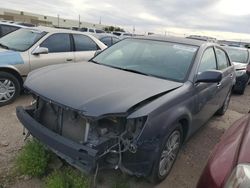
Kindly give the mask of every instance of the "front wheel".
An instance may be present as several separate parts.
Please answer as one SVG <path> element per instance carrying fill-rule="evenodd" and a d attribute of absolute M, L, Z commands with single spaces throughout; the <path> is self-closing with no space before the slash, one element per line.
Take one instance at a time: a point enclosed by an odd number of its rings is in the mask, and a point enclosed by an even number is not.
<path fill-rule="evenodd" d="M 174 163 L 176 159 L 180 149 L 182 141 L 182 133 L 181 129 L 175 129 L 170 135 L 164 139 L 163 144 L 157 158 L 156 164 L 155 162 L 150 179 L 152 183 L 158 183 L 164 180 L 168 175 L 171 170 Z"/>
<path fill-rule="evenodd" d="M 6 72 L 0 72 L 0 106 L 3 106 L 12 102 L 13 102 L 20 93 L 20 84 L 16 77 L 11 74 L 10 74 Z"/>

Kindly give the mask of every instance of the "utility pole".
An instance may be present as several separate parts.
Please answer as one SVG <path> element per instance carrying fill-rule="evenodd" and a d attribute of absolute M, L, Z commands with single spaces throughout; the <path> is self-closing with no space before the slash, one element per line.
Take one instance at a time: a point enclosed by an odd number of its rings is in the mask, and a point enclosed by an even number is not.
<path fill-rule="evenodd" d="M 80 21 L 81 17 L 80 19 L 80 13 L 79 16 L 79 30 L 81 26 L 81 19 Z"/>
<path fill-rule="evenodd" d="M 58 21 L 58 27 L 59 27 L 60 15 L 59 14 L 57 15 Z"/>
<path fill-rule="evenodd" d="M 100 15 L 99 23 L 101 26 L 102 20 L 101 16 Z"/>
<path fill-rule="evenodd" d="M 135 34 L 135 26 L 133 24 L 133 34 Z"/>

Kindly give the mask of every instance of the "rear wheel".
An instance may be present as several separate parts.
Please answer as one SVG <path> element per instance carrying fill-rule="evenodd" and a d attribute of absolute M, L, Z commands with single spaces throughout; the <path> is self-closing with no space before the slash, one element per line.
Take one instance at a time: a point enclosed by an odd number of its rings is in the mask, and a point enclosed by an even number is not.
<path fill-rule="evenodd" d="M 3 106 L 12 102 L 13 102 L 20 93 L 20 84 L 17 78 L 11 74 L 6 72 L 0 72 L 0 106 Z"/>
<path fill-rule="evenodd" d="M 180 149 L 182 141 L 182 131 L 179 127 L 178 129 L 174 130 L 169 136 L 165 138 L 162 145 L 159 153 L 157 159 L 156 163 L 155 163 L 151 174 L 150 181 L 153 183 L 158 183 L 164 180 L 168 175 L 171 170 L 174 163 L 176 159 Z"/>

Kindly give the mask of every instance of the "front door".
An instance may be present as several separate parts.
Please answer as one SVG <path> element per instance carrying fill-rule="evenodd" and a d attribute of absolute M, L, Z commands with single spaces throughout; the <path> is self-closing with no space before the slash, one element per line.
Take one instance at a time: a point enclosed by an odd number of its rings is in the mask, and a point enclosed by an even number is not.
<path fill-rule="evenodd" d="M 32 70 L 46 66 L 50 65 L 68 63 L 74 62 L 74 52 L 73 52 L 69 34 L 65 33 L 57 33 L 51 35 L 38 46 L 48 48 L 49 52 L 48 54 L 33 55 L 31 52 L 30 58 L 30 62 L 31 70 Z"/>

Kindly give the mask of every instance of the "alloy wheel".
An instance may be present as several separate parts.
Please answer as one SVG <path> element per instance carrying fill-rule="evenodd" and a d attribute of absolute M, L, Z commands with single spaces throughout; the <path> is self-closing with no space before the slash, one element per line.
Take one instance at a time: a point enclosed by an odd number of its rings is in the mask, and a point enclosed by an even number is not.
<path fill-rule="evenodd" d="M 170 135 L 162 152 L 159 165 L 159 175 L 163 177 L 164 176 L 169 173 L 176 158 L 179 150 L 180 149 L 181 141 L 181 136 L 180 131 L 176 130 Z"/>
<path fill-rule="evenodd" d="M 15 94 L 16 91 L 14 83 L 11 80 L 7 79 L 0 79 L 0 103 L 1 103 L 11 100 Z"/>

